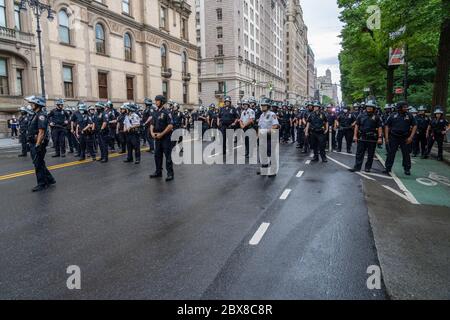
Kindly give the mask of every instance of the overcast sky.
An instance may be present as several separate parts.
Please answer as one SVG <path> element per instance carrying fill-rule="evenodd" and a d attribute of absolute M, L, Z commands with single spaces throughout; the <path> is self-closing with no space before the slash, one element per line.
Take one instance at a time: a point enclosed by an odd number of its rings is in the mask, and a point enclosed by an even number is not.
<path fill-rule="evenodd" d="M 328 67 L 332 73 L 333 83 L 340 83 L 340 72 L 339 68 L 338 55 L 341 49 L 339 35 L 343 24 L 339 21 L 339 11 L 336 0 L 300 0 L 304 15 L 304 20 L 308 28 L 308 39 L 315 55 L 315 62 L 318 72 L 318 76 L 324 75 Z M 341 99 L 340 87 L 338 87 L 339 96 Z"/>

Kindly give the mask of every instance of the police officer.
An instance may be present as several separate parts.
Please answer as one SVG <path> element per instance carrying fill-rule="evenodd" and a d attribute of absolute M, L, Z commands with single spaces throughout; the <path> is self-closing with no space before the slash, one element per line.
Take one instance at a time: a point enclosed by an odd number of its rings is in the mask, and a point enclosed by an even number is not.
<path fill-rule="evenodd" d="M 70 134 L 73 138 L 74 148 L 77 152 L 73 155 L 76 157 L 79 157 L 81 153 L 81 150 L 79 138 L 77 136 L 77 130 L 78 122 L 81 118 L 82 116 L 80 112 L 79 107 L 81 105 L 85 105 L 81 101 L 78 105 L 78 107 L 74 109 L 70 118 Z"/>
<path fill-rule="evenodd" d="M 95 126 L 95 137 L 100 150 L 101 156 L 100 163 L 108 163 L 108 146 L 109 130 L 108 126 L 109 126 L 108 120 L 105 113 L 105 104 L 102 102 L 97 102 L 95 106 L 96 112 L 93 119 Z"/>
<path fill-rule="evenodd" d="M 368 101 L 365 106 L 366 108 L 366 112 L 361 114 L 356 121 L 353 138 L 357 146 L 356 160 L 354 168 L 349 171 L 356 172 L 361 170 L 366 151 L 367 151 L 368 157 L 365 167 L 365 172 L 370 172 L 372 168 L 376 148 L 377 144 L 382 144 L 382 122 L 380 117 L 376 113 L 376 103 L 373 101 Z"/>
<path fill-rule="evenodd" d="M 427 130 L 430 123 L 430 118 L 426 114 L 427 108 L 421 105 L 418 109 L 418 113 L 416 117 L 417 125 L 417 130 L 416 135 L 414 139 L 413 156 L 416 157 L 420 153 L 423 159 L 427 152 Z"/>
<path fill-rule="evenodd" d="M 52 156 L 53 158 L 62 157 L 64 158 L 66 153 L 66 140 L 65 142 L 68 127 L 69 123 L 69 116 L 64 109 L 64 99 L 60 99 L 56 101 L 56 108 L 49 113 L 48 118 L 52 132 L 53 141 L 55 144 L 55 149 L 56 153 Z"/>
<path fill-rule="evenodd" d="M 305 130 L 307 139 L 310 135 L 311 138 L 310 143 L 314 151 L 314 156 L 313 161 L 315 162 L 319 161 L 319 153 L 324 163 L 328 162 L 325 151 L 326 145 L 326 133 L 328 132 L 329 128 L 327 117 L 321 109 L 320 105 L 317 101 L 314 105 L 314 110 L 309 116 L 307 121 L 307 125 Z"/>
<path fill-rule="evenodd" d="M 209 128 L 208 121 L 208 114 L 206 108 L 203 106 L 201 106 L 198 111 L 198 114 L 197 121 L 200 121 L 202 124 L 202 137 L 208 129 Z"/>
<path fill-rule="evenodd" d="M 239 123 L 241 129 L 245 132 L 253 127 L 255 120 L 255 113 L 250 107 L 250 103 L 248 99 L 244 99 L 242 102 L 242 109 L 240 118 Z M 250 150 L 249 141 L 249 137 L 245 136 L 245 157 L 249 159 L 249 148 Z"/>
<path fill-rule="evenodd" d="M 155 158 L 156 172 L 149 177 L 152 179 L 162 177 L 163 165 L 163 158 L 165 155 L 166 161 L 167 176 L 166 181 L 172 181 L 174 177 L 173 165 L 171 156 L 172 148 L 171 136 L 173 128 L 173 123 L 172 114 L 163 108 L 166 102 L 166 98 L 161 95 L 155 96 L 155 101 L 157 109 L 155 112 L 154 117 L 151 123 L 150 130 L 152 136 L 155 140 Z"/>
<path fill-rule="evenodd" d="M 314 108 L 315 103 L 316 104 L 320 107 L 320 105 L 317 101 L 315 102 L 308 102 L 307 105 L 307 109 L 303 115 L 303 117 L 302 121 L 305 128 L 304 133 L 305 131 L 305 136 L 304 149 L 302 153 L 309 153 L 311 148 L 311 142 L 310 144 L 311 138 L 311 134 L 307 135 L 306 132 L 307 121 L 309 117 L 309 115 L 313 112 Z"/>
<path fill-rule="evenodd" d="M 139 107 L 132 103 L 127 103 L 123 106 L 126 111 L 126 115 L 124 119 L 124 131 L 126 134 L 127 152 L 127 159 L 123 162 L 128 163 L 134 162 L 136 164 L 140 164 L 141 158 L 140 132 L 139 131 L 141 124 L 141 119 L 137 112 Z M 133 159 L 133 150 L 134 152 L 134 161 Z"/>
<path fill-rule="evenodd" d="M 256 174 L 261 175 L 264 169 L 269 168 L 272 154 L 271 145 L 272 147 L 271 138 L 273 130 L 279 130 L 280 126 L 277 115 L 272 111 L 270 111 L 271 103 L 270 99 L 266 98 L 262 98 L 260 102 L 261 110 L 262 112 L 260 117 L 258 120 L 258 132 L 260 140 L 262 136 L 266 136 L 267 140 L 267 155 L 261 155 L 260 159 L 261 163 L 261 170 Z M 268 176 L 271 177 L 276 176 L 276 172 L 269 172 Z"/>
<path fill-rule="evenodd" d="M 125 154 L 127 151 L 127 141 L 125 129 L 124 124 L 125 119 L 127 110 L 125 105 L 122 105 L 119 110 L 119 115 L 117 118 L 117 126 L 116 131 L 120 145 L 121 151 L 120 149 L 119 154 Z"/>
<path fill-rule="evenodd" d="M 96 154 L 94 150 L 94 131 L 95 125 L 92 118 L 96 109 L 91 107 L 91 113 L 89 113 L 86 105 L 83 103 L 79 105 L 78 110 L 80 115 L 77 121 L 77 125 L 75 130 L 75 134 L 80 144 L 80 161 L 84 161 L 86 158 L 86 151 L 88 151 L 93 161 L 96 161 Z"/>
<path fill-rule="evenodd" d="M 22 107 L 18 110 L 20 110 L 21 115 L 18 120 L 19 124 L 19 137 L 22 149 L 22 151 L 20 155 L 19 153 L 19 157 L 26 157 L 29 150 L 28 146 L 27 137 L 27 132 L 29 123 L 32 116 L 32 114 L 31 110 L 27 109 L 27 107 Z"/>
<path fill-rule="evenodd" d="M 46 148 L 49 142 L 48 133 L 48 120 L 47 115 L 43 110 L 46 106 L 45 98 L 32 96 L 25 99 L 27 102 L 31 104 L 34 114 L 31 118 L 29 124 L 27 131 L 27 142 L 28 140 L 31 155 L 35 169 L 37 181 L 37 186 L 31 190 L 34 192 L 40 192 L 55 184 L 56 182 L 46 166 L 45 160 Z"/>
<path fill-rule="evenodd" d="M 232 105 L 232 101 L 230 96 L 226 96 L 224 99 L 224 107 L 220 110 L 218 120 L 218 124 L 222 134 L 223 144 L 223 155 L 226 155 L 227 149 L 227 129 L 234 129 L 239 120 L 239 116 L 237 111 Z"/>
<path fill-rule="evenodd" d="M 305 145 L 305 124 L 304 119 L 306 111 L 305 107 L 301 107 L 299 111 L 296 114 L 294 121 L 294 126 L 296 127 L 297 139 L 296 137 L 297 143 L 297 148 L 299 149 L 303 149 Z"/>
<path fill-rule="evenodd" d="M 327 107 L 327 114 L 326 112 L 328 124 L 331 132 L 332 138 L 332 145 L 330 149 L 336 149 L 336 122 L 337 118 L 334 107 L 331 103 Z"/>
<path fill-rule="evenodd" d="M 144 99 L 145 109 L 142 116 L 142 120 L 145 131 L 145 135 L 147 142 L 149 146 L 149 151 L 147 152 L 153 153 L 155 148 L 154 140 L 151 135 L 150 132 L 150 124 L 154 113 L 153 102 L 150 98 L 146 98 Z"/>
<path fill-rule="evenodd" d="M 397 105 L 397 112 L 393 113 L 388 119 L 385 126 L 385 136 L 386 142 L 389 146 L 388 156 L 386 162 L 386 169 L 383 173 L 389 174 L 391 171 L 394 164 L 395 157 L 399 147 L 402 153 L 404 171 L 406 175 L 411 175 L 411 159 L 409 151 L 409 146 L 412 142 L 417 130 L 417 121 L 408 110 L 408 106 L 407 102 L 399 102 Z"/>
<path fill-rule="evenodd" d="M 106 142 L 111 151 L 115 151 L 115 142 L 118 140 L 116 132 L 118 112 L 113 108 L 113 105 L 111 101 L 108 101 L 105 105 L 105 119 L 107 123 L 106 134 L 107 132 L 106 138 Z"/>
<path fill-rule="evenodd" d="M 208 123 L 209 127 L 214 129 L 218 129 L 218 110 L 216 110 L 216 108 L 215 104 L 211 104 L 210 106 L 210 110 L 208 112 Z"/>
<path fill-rule="evenodd" d="M 184 115 L 180 110 L 180 105 L 176 102 L 174 102 L 172 112 L 173 126 L 173 130 L 181 129 L 183 127 L 184 119 Z M 183 136 L 180 136 L 178 142 L 175 141 L 173 142 L 173 146 L 174 148 L 177 143 L 181 143 L 183 138 Z"/>
<path fill-rule="evenodd" d="M 342 147 L 343 137 L 346 141 L 346 145 L 347 153 L 352 153 L 352 144 L 353 140 L 352 139 L 354 135 L 353 125 L 356 119 L 352 113 L 350 113 L 347 107 L 344 107 L 342 111 L 336 119 L 337 123 L 338 132 L 337 137 L 337 142 L 338 146 L 337 151 L 342 153 Z"/>
<path fill-rule="evenodd" d="M 434 113 L 434 118 L 430 122 L 427 132 L 427 136 L 429 140 L 427 151 L 427 159 L 429 155 L 435 142 L 437 142 L 438 148 L 438 154 L 437 161 L 443 161 L 443 146 L 444 138 L 446 134 L 450 129 L 449 122 L 445 119 L 443 110 L 438 105 Z"/>

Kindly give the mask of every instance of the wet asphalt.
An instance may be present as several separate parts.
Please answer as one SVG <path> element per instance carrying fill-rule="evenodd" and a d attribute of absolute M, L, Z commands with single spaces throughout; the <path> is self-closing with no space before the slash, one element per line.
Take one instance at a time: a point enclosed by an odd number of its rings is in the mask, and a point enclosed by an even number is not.
<path fill-rule="evenodd" d="M 330 154 L 337 162 L 306 164 L 311 156 L 303 154 L 293 145 L 282 145 L 280 157 L 281 166 L 277 178 L 256 176 L 257 167 L 253 165 L 183 165 L 175 167 L 175 181 L 167 183 L 163 180 L 150 180 L 148 175 L 154 171 L 153 155 L 144 152 L 141 165 L 123 164 L 123 157 L 112 158 L 108 164 L 90 163 L 75 165 L 52 171 L 57 181 L 57 186 L 39 194 L 29 192 L 36 182 L 33 174 L 0 181 L 0 198 L 2 205 L 0 216 L 0 299 L 386 299 L 385 290 L 369 290 L 366 285 L 368 266 L 379 264 L 369 220 L 362 182 L 365 177 L 350 173 L 341 165 L 353 166 L 354 156 L 336 153 Z M 18 159 L 14 151 L 0 150 L 0 176 L 32 169 L 30 159 Z M 68 290 L 66 268 L 72 264 L 81 268 L 81 290 Z M 271 224 L 257 245 L 248 244 L 263 223 Z M 49 147 L 48 164 L 52 165 L 76 160 L 70 156 L 65 159 L 51 159 Z M 394 184 L 388 179 L 371 177 L 385 184 Z M 284 201 L 279 198 L 287 189 L 292 190 Z M 381 173 L 382 167 L 376 162 L 374 172 Z"/>

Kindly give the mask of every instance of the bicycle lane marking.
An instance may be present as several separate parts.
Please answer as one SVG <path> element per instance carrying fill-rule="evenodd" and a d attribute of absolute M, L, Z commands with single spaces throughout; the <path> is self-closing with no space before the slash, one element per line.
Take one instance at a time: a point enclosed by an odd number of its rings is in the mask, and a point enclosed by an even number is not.
<path fill-rule="evenodd" d="M 393 177 L 401 189 L 411 201 L 413 198 L 418 204 L 422 204 L 444 206 L 450 207 L 450 185 L 445 182 L 450 181 L 450 167 L 445 163 L 433 160 L 417 159 L 415 157 L 411 172 L 411 176 L 404 175 L 403 171 L 401 154 L 397 154 L 396 160 L 393 169 Z M 377 155 L 384 165 L 384 160 L 377 152 Z"/>

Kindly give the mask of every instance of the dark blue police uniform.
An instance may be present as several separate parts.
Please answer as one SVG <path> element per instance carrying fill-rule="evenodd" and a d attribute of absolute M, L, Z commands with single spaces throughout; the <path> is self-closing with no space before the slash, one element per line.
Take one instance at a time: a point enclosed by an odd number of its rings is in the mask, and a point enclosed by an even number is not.
<path fill-rule="evenodd" d="M 391 171 L 394 164 L 396 153 L 400 147 L 402 153 L 403 159 L 403 166 L 406 172 L 410 171 L 411 167 L 411 158 L 409 150 L 410 150 L 409 146 L 406 142 L 411 132 L 412 128 L 416 126 L 417 122 L 415 118 L 411 113 L 407 112 L 403 113 L 399 112 L 395 112 L 387 119 L 386 125 L 389 130 L 389 149 L 388 156 L 386 162 L 386 169 L 389 173 Z"/>
<path fill-rule="evenodd" d="M 308 120 L 310 124 L 310 130 L 311 138 L 310 142 L 312 147 L 314 151 L 314 160 L 317 161 L 319 157 L 319 153 L 323 161 L 327 160 L 326 159 L 326 154 L 325 150 L 326 146 L 326 136 L 325 134 L 327 119 L 326 115 L 321 111 L 316 112 L 314 111 L 309 115 Z"/>
<path fill-rule="evenodd" d="M 173 145 L 171 139 L 171 132 L 169 132 L 161 139 L 155 139 L 155 153 L 156 175 L 162 175 L 163 167 L 163 157 L 167 158 L 166 159 L 166 168 L 168 176 L 173 176 L 174 175 L 172 159 L 171 158 L 172 147 Z M 172 116 L 170 112 L 162 107 L 161 107 L 155 111 L 153 117 L 151 121 L 153 128 L 153 133 L 161 133 L 169 126 L 174 125 Z"/>
<path fill-rule="evenodd" d="M 29 145 L 31 155 L 35 169 L 38 186 L 45 188 L 55 183 L 55 180 L 47 168 L 45 162 L 46 148 L 49 142 L 48 135 L 48 119 L 46 113 L 41 110 L 35 113 L 31 119 L 28 127 L 27 134 L 27 138 Z M 38 134 L 41 129 L 45 131 L 45 136 L 40 146 L 36 146 L 37 138 Z"/>
<path fill-rule="evenodd" d="M 66 144 L 65 140 L 67 133 L 67 128 L 69 121 L 69 115 L 63 109 L 57 108 L 51 111 L 48 116 L 48 119 L 51 125 L 52 131 L 52 138 L 55 145 L 55 157 L 65 156 L 66 150 Z"/>
<path fill-rule="evenodd" d="M 227 144 L 227 139 L 226 130 L 229 129 L 234 129 L 232 126 L 233 124 L 239 117 L 238 111 L 233 107 L 232 106 L 228 107 L 229 106 L 226 106 L 219 110 L 220 128 L 223 138 L 223 152 L 224 156 L 226 154 Z"/>
<path fill-rule="evenodd" d="M 368 154 L 368 158 L 365 167 L 366 171 L 370 171 L 372 167 L 378 138 L 379 130 L 382 126 L 382 122 L 379 116 L 374 114 L 370 114 L 365 112 L 360 115 L 356 120 L 356 124 L 358 127 L 358 140 L 356 157 L 356 161 L 354 169 L 357 171 L 361 170 L 365 155 L 366 150 Z"/>

